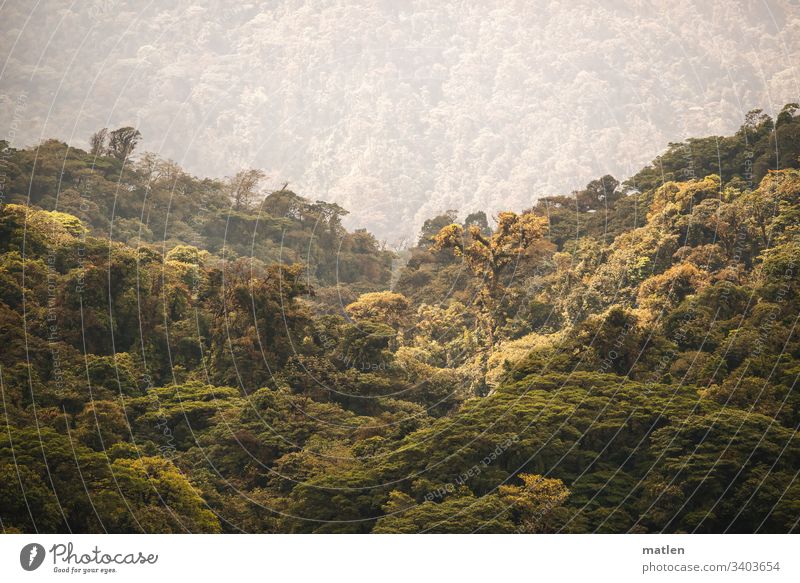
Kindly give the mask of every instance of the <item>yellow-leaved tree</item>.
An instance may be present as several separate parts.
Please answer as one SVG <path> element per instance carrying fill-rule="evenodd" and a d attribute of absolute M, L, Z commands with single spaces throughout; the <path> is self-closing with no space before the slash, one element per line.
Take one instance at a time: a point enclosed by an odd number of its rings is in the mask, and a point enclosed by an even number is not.
<path fill-rule="evenodd" d="M 451 249 L 456 256 L 463 258 L 466 265 L 474 275 L 480 279 L 480 290 L 477 301 L 481 314 L 481 324 L 487 338 L 487 347 L 490 352 L 495 343 L 495 333 L 497 326 L 496 309 L 503 290 L 503 276 L 526 254 L 538 243 L 543 242 L 548 223 L 546 218 L 532 213 L 517 214 L 512 212 L 501 212 L 497 217 L 497 228 L 490 234 L 485 234 L 477 224 L 466 227 L 456 223 L 451 224 L 441 229 L 433 238 L 435 250 Z"/>

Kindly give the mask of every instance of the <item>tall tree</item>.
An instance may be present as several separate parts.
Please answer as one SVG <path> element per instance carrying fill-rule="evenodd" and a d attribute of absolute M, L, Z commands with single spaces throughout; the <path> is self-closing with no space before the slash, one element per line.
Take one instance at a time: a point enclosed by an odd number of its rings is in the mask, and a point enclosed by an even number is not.
<path fill-rule="evenodd" d="M 463 258 L 467 266 L 480 280 L 481 291 L 478 300 L 483 316 L 485 330 L 490 348 L 494 345 L 494 339 L 496 326 L 495 311 L 502 288 L 502 277 L 513 264 L 536 243 L 542 239 L 547 226 L 547 219 L 531 213 L 518 214 L 511 212 L 501 212 L 497 218 L 497 229 L 490 235 L 484 235 L 479 225 L 472 225 L 465 229 L 462 225 L 454 223 L 443 228 L 434 236 L 434 250 L 451 249 L 456 256 Z"/>
<path fill-rule="evenodd" d="M 108 137 L 108 132 L 107 128 L 102 128 L 90 136 L 90 152 L 94 157 L 106 155 L 107 147 L 106 145 Z"/>
<path fill-rule="evenodd" d="M 259 187 L 262 181 L 266 178 L 266 175 L 261 169 L 242 169 L 231 177 L 227 179 L 228 192 L 236 210 L 240 210 L 247 209 L 258 195 L 260 191 Z"/>
<path fill-rule="evenodd" d="M 126 126 L 113 131 L 109 135 L 108 153 L 112 156 L 120 160 L 125 160 L 131 156 L 136 146 L 141 139 L 141 133 L 136 129 L 130 126 Z"/>

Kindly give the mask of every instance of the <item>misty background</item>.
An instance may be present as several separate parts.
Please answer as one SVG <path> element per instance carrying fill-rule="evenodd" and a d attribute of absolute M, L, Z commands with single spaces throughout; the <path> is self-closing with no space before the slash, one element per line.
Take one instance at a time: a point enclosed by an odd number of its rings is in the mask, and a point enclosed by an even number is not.
<path fill-rule="evenodd" d="M 472 211 L 521 210 L 543 195 L 568 192 L 607 172 L 624 180 L 672 142 L 691 136 L 732 133 L 752 107 L 772 114 L 800 95 L 796 63 L 800 62 L 800 6 L 797 1 L 607 1 L 603 2 L 491 1 L 482 2 L 287 0 L 264 2 L 77 2 L 48 0 L 36 3 L 13 1 L 0 5 L 0 135 L 19 148 L 54 136 L 82 148 L 96 129 L 134 125 L 144 136 L 137 152 L 150 151 L 174 160 L 198 176 L 224 177 L 246 167 L 262 167 L 274 187 L 284 184 L 307 198 L 337 202 L 350 211 L 347 227 L 365 227 L 393 244 L 413 238 L 424 220 L 446 209 L 458 209 L 462 217 Z"/>

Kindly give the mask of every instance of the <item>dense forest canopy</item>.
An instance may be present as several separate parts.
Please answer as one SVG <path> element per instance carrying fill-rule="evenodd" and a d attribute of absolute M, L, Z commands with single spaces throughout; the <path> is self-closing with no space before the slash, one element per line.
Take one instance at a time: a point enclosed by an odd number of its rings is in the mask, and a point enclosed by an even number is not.
<path fill-rule="evenodd" d="M 0 525 L 5 532 L 792 532 L 800 515 L 800 424 L 798 314 L 800 310 L 800 117 L 797 104 L 789 104 L 774 118 L 752 111 L 736 134 L 674 143 L 651 164 L 623 182 L 606 174 L 569 195 L 551 195 L 490 217 L 480 210 L 446 210 L 424 222 L 416 246 L 394 253 L 365 230 L 347 231 L 341 206 L 264 185 L 264 172 L 246 167 L 223 180 L 196 178 L 171 161 L 137 150 L 139 131 L 130 127 L 96 132 L 88 152 L 51 139 L 34 148 L 15 149 L 0 140 L 3 200 L 0 216 L 0 367 L 4 429 L 0 434 Z"/>
<path fill-rule="evenodd" d="M 382 241 L 412 241 L 424 221 L 444 210 L 499 212 L 522 209 L 540 196 L 567 193 L 608 172 L 621 179 L 633 174 L 670 143 L 688 136 L 727 135 L 734 131 L 749 108 L 759 106 L 775 117 L 784 103 L 797 100 L 800 53 L 800 11 L 796 0 L 569 0 L 484 0 L 466 3 L 461 0 L 281 0 L 234 2 L 223 0 L 142 2 L 137 0 L 42 0 L 2 3 L 3 92 L 0 96 L 0 135 L 18 119 L 15 145 L 32 146 L 49 136 L 88 150 L 88 138 L 97 128 L 135 125 L 143 133 L 141 147 L 177 161 L 191 174 L 223 178 L 243 165 L 264 169 L 271 190 L 289 180 L 300 195 L 337 203 L 351 212 L 343 221 L 348 228 L 366 227 Z"/>

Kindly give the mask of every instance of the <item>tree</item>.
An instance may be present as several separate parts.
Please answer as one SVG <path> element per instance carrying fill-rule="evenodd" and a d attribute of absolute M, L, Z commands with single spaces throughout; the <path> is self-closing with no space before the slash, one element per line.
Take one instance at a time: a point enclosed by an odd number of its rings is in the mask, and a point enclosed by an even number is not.
<path fill-rule="evenodd" d="M 114 487 L 108 487 L 94 498 L 98 515 L 104 528 L 111 532 L 180 533 L 215 533 L 221 530 L 218 519 L 207 507 L 199 492 L 172 462 L 159 457 L 145 457 L 135 459 L 117 459 L 111 465 L 111 472 L 114 477 Z"/>
<path fill-rule="evenodd" d="M 523 486 L 503 485 L 499 487 L 498 492 L 502 500 L 512 507 L 511 511 L 514 521 L 518 526 L 520 532 L 528 534 L 554 532 L 553 517 L 570 496 L 570 492 L 560 479 L 544 478 L 542 475 L 521 474 L 517 476 L 523 481 Z"/>
<path fill-rule="evenodd" d="M 105 155 L 107 152 L 107 146 L 108 132 L 107 128 L 102 128 L 90 136 L 90 153 L 96 157 Z"/>
<path fill-rule="evenodd" d="M 243 169 L 227 179 L 227 188 L 229 196 L 233 202 L 235 210 L 241 210 L 249 208 L 252 202 L 259 193 L 259 187 L 262 181 L 266 178 L 266 174 L 262 170 L 256 169 Z"/>
<path fill-rule="evenodd" d="M 351 303 L 345 308 L 348 315 L 355 320 L 368 320 L 385 323 L 396 328 L 402 328 L 407 321 L 410 302 L 403 294 L 387 291 L 373 292 L 361 295 L 356 302 Z"/>
<path fill-rule="evenodd" d="M 444 213 L 433 218 L 426 220 L 421 228 L 417 245 L 422 248 L 426 249 L 432 246 L 434 237 L 446 226 L 455 222 L 457 215 L 457 210 L 449 210 Z"/>
<path fill-rule="evenodd" d="M 463 258 L 467 266 L 480 280 L 481 291 L 478 299 L 479 305 L 485 317 L 483 323 L 489 347 L 493 346 L 496 326 L 495 311 L 499 293 L 502 288 L 502 277 L 508 269 L 539 241 L 543 238 L 547 225 L 547 219 L 532 213 L 517 214 L 512 212 L 501 212 L 497 218 L 497 228 L 491 235 L 485 236 L 478 225 L 472 225 L 465 229 L 462 225 L 454 223 L 442 228 L 434 237 L 434 250 L 451 249 L 456 256 Z"/>
<path fill-rule="evenodd" d="M 96 451 L 105 451 L 114 444 L 125 439 L 130 436 L 131 430 L 124 412 L 120 405 L 114 401 L 102 401 L 98 400 L 92 402 L 75 418 L 77 427 L 74 435 L 86 445 Z"/>
<path fill-rule="evenodd" d="M 796 112 L 800 109 L 800 104 L 794 102 L 786 104 L 778 115 L 776 121 L 776 126 L 791 123 L 795 120 L 795 116 Z"/>
<path fill-rule="evenodd" d="M 113 131 L 109 134 L 108 149 L 108 153 L 112 156 L 120 160 L 125 160 L 131 156 L 136 146 L 141 139 L 141 133 L 136 129 L 130 126 L 126 126 Z"/>
<path fill-rule="evenodd" d="M 619 196 L 618 188 L 620 184 L 612 175 L 606 175 L 598 179 L 589 182 L 584 190 L 575 193 L 579 211 L 596 210 L 601 208 L 605 205 L 610 206 Z"/>
<path fill-rule="evenodd" d="M 768 131 L 771 131 L 773 124 L 771 117 L 765 113 L 760 109 L 753 109 L 747 112 L 744 123 L 739 131 L 743 132 L 748 131 L 755 133 L 766 127 Z"/>
<path fill-rule="evenodd" d="M 477 211 L 470 214 L 466 217 L 463 224 L 466 229 L 472 226 L 476 226 L 480 229 L 482 234 L 487 235 L 491 235 L 491 229 L 488 223 L 488 220 L 485 212 L 481 211 Z"/>

